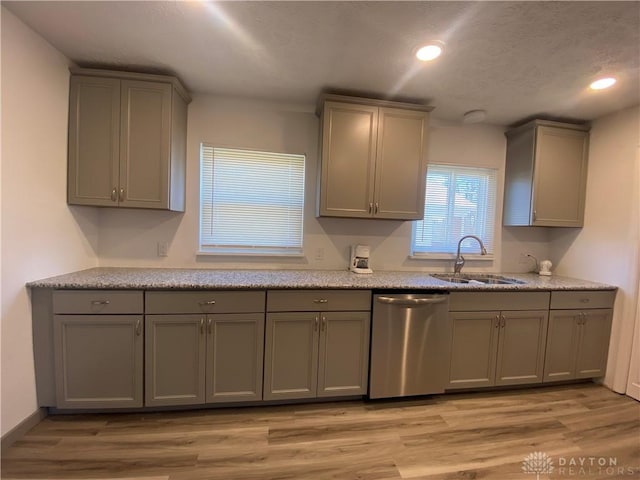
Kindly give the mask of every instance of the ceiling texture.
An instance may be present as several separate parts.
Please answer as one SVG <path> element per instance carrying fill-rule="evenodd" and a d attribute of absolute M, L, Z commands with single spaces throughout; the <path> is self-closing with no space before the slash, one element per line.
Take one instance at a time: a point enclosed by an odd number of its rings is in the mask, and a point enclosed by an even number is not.
<path fill-rule="evenodd" d="M 78 65 L 123 68 L 177 75 L 192 93 L 245 97 L 313 106 L 322 90 L 417 101 L 435 106 L 433 117 L 459 123 L 466 111 L 477 109 L 487 110 L 486 124 L 511 125 L 532 117 L 588 121 L 626 107 L 640 104 L 640 1 L 495 2 L 403 1 L 236 1 L 216 2 L 194 1 L 74 1 L 5 1 L 1 3 Z M 430 39 L 445 42 L 445 54 L 431 63 L 421 63 L 414 57 L 415 48 Z M 618 83 L 609 90 L 595 92 L 588 89 L 589 82 L 603 75 L 618 77 Z"/>

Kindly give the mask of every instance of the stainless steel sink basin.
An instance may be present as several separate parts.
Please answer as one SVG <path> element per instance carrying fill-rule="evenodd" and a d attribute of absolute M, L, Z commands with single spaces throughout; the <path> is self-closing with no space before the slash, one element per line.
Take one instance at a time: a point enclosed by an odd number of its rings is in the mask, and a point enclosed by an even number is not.
<path fill-rule="evenodd" d="M 526 283 L 523 281 L 499 275 L 489 274 L 431 274 L 432 277 L 451 283 L 464 284 L 475 284 L 479 283 L 489 285 L 505 285 L 522 284 Z"/>

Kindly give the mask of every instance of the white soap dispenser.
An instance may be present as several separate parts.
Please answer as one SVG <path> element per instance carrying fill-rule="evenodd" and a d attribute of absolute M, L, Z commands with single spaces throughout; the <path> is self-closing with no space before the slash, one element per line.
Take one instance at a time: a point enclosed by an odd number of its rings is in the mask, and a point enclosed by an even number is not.
<path fill-rule="evenodd" d="M 548 260 L 544 260 L 540 262 L 539 267 L 539 275 L 544 276 L 550 276 L 552 275 L 551 270 L 552 266 L 552 262 Z"/>

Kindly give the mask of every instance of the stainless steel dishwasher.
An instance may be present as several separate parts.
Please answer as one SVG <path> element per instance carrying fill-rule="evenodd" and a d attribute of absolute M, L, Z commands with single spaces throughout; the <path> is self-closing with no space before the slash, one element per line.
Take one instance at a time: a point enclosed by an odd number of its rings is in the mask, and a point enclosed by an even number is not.
<path fill-rule="evenodd" d="M 447 382 L 451 339 L 451 323 L 448 316 L 448 294 L 415 294 L 379 293 L 374 295 L 373 308 L 369 398 L 373 399 L 442 393 Z"/>

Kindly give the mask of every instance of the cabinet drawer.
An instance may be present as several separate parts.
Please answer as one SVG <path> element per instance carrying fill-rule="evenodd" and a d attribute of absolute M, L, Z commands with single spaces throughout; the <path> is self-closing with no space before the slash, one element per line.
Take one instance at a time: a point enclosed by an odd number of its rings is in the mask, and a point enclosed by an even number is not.
<path fill-rule="evenodd" d="M 449 299 L 449 311 L 474 311 L 497 310 L 545 310 L 549 308 L 549 292 L 451 292 Z"/>
<path fill-rule="evenodd" d="M 551 309 L 579 309 L 602 308 L 613 308 L 616 292 L 615 290 L 605 291 L 555 291 L 551 293 Z"/>
<path fill-rule="evenodd" d="M 265 291 L 171 291 L 151 291 L 146 293 L 145 300 L 145 313 L 150 314 L 226 313 L 237 313 L 264 312 L 265 306 Z"/>
<path fill-rule="evenodd" d="M 111 290 L 58 290 L 53 293 L 53 312 L 56 314 L 130 314 L 143 313 L 143 291 Z"/>
<path fill-rule="evenodd" d="M 268 292 L 267 299 L 267 310 L 271 312 L 302 311 L 369 311 L 371 307 L 371 290 L 274 290 Z"/>

